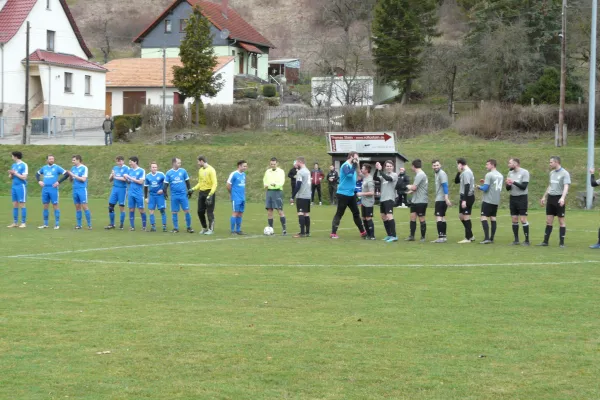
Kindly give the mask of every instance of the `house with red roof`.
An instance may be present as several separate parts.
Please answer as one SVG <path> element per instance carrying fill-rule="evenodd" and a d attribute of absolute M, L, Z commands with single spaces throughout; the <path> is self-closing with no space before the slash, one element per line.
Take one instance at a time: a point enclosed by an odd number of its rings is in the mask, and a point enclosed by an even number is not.
<path fill-rule="evenodd" d="M 32 118 L 40 118 L 44 116 L 79 117 L 103 117 L 105 110 L 105 68 L 91 61 L 92 55 L 81 34 L 65 0 L 0 0 L 0 117 L 22 117 L 25 110 L 24 106 L 26 96 L 29 101 L 29 110 Z M 30 70 L 27 76 L 25 52 L 26 48 L 27 22 L 30 23 Z M 29 79 L 29 93 L 25 94 L 26 79 Z"/>
<path fill-rule="evenodd" d="M 142 58 L 157 58 L 162 57 L 162 50 L 165 45 L 167 52 L 167 57 L 179 57 L 179 45 L 185 36 L 186 21 L 193 12 L 193 7 L 198 6 L 203 14 L 211 23 L 211 32 L 213 36 L 213 46 L 216 56 L 229 56 L 234 57 L 234 70 L 237 75 L 251 75 L 267 81 L 269 68 L 269 51 L 276 47 L 228 5 L 228 0 L 222 0 L 218 3 L 204 0 L 174 0 L 133 42 L 141 44 Z"/>

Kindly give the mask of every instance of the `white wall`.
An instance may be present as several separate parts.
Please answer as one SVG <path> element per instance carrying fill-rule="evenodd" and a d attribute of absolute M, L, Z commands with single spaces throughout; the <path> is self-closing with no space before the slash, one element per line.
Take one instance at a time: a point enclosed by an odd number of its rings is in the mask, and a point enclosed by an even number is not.
<path fill-rule="evenodd" d="M 228 105 L 233 104 L 234 97 L 233 96 L 234 82 L 235 70 L 234 72 L 235 63 L 231 61 L 217 72 L 221 74 L 221 80 L 224 84 L 223 88 L 219 92 L 216 96 L 212 98 L 202 97 L 202 101 L 205 105 L 208 104 L 215 104 Z"/>
<path fill-rule="evenodd" d="M 60 4 L 59 0 L 51 0 L 51 10 L 46 10 L 46 0 L 38 0 L 27 18 L 30 22 L 30 54 L 37 49 L 47 50 L 47 30 L 55 30 L 55 52 L 72 54 L 87 60 L 87 56 L 82 49 Z M 4 88 L 0 88 L 4 93 L 4 103 L 24 104 L 25 68 L 21 61 L 25 58 L 24 50 L 26 46 L 26 24 L 25 21 L 13 38 L 4 45 Z M 78 106 L 76 103 L 71 106 Z"/>
<path fill-rule="evenodd" d="M 45 105 L 57 106 L 101 110 L 105 110 L 105 73 L 88 70 L 80 70 L 56 66 L 40 65 L 39 67 L 41 80 L 43 91 L 45 97 L 44 102 Z M 65 72 L 69 72 L 73 74 L 72 79 L 72 93 L 65 93 L 64 89 L 65 77 Z M 85 75 L 91 76 L 91 88 L 89 96 L 85 94 Z"/>

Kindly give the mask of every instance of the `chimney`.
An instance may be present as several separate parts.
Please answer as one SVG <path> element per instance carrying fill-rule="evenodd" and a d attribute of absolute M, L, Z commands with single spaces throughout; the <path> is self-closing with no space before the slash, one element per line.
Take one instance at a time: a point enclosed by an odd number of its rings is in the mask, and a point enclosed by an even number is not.
<path fill-rule="evenodd" d="M 228 6 L 229 0 L 221 0 L 222 9 L 221 10 L 222 14 L 225 19 L 228 19 Z"/>

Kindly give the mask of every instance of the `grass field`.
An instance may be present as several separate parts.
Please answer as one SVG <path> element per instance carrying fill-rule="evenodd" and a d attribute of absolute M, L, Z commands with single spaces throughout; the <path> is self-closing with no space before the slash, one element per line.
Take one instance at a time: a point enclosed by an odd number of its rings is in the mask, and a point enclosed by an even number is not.
<path fill-rule="evenodd" d="M 108 220 L 105 200 L 92 200 L 94 231 L 73 231 L 74 208 L 64 195 L 61 230 L 37 230 L 42 215 L 38 199 L 30 199 L 28 229 L 0 229 L 0 399 L 518 399 L 600 399 L 600 293 L 600 253 L 586 248 L 597 240 L 597 213 L 570 210 L 568 214 L 567 248 L 559 250 L 556 230 L 548 248 L 508 247 L 512 237 L 507 211 L 500 212 L 497 243 L 490 246 L 454 244 L 462 237 L 456 207 L 449 210 L 449 244 L 365 242 L 359 238 L 349 215 L 345 217 L 338 242 L 328 239 L 333 208 L 325 206 L 312 210 L 312 238 L 262 237 L 267 218 L 260 204 L 250 204 L 243 220 L 248 237 L 231 237 L 228 233 L 228 204 L 217 203 L 217 236 L 101 230 Z M 530 216 L 534 244 L 542 238 L 544 222 L 543 211 Z M 407 210 L 396 211 L 400 236 L 408 234 Z M 9 198 L 0 198 L 0 221 L 11 222 Z M 298 222 L 289 208 L 289 231 L 294 232 Z M 429 240 L 434 239 L 434 221 L 428 216 Z M 474 223 L 474 233 L 481 239 L 481 225 Z M 378 222 L 376 232 L 382 237 L 383 226 Z"/>

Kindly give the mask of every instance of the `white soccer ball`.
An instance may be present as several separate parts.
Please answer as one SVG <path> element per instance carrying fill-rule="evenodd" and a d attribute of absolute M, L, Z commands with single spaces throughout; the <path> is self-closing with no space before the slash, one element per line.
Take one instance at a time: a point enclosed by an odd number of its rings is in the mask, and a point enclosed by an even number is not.
<path fill-rule="evenodd" d="M 274 229 L 272 227 L 266 226 L 268 227 L 265 227 L 263 232 L 265 236 L 270 236 L 274 234 Z"/>

